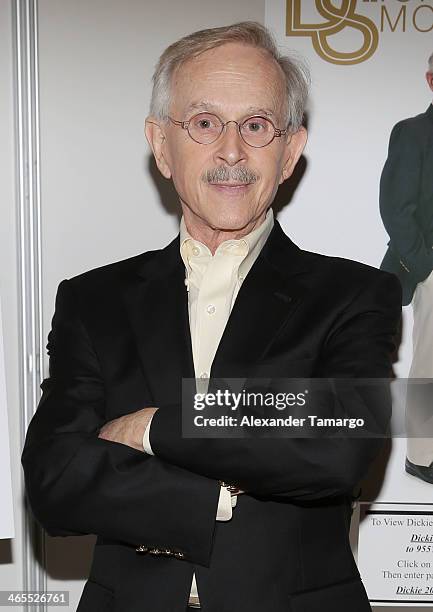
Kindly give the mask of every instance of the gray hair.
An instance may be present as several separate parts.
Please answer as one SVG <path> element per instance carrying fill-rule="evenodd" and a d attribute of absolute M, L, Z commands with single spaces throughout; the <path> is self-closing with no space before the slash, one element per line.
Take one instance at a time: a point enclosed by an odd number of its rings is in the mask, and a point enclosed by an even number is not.
<path fill-rule="evenodd" d="M 428 59 L 428 63 L 429 69 L 428 67 L 429 72 L 433 73 L 433 52 Z"/>
<path fill-rule="evenodd" d="M 186 62 L 209 50 L 231 42 L 237 42 L 252 46 L 268 53 L 277 63 L 283 72 L 287 99 L 285 113 L 287 122 L 293 131 L 297 131 L 302 125 L 310 81 L 308 68 L 301 60 L 280 54 L 273 37 L 267 28 L 257 22 L 245 21 L 228 26 L 202 30 L 191 34 L 182 38 L 171 45 L 163 52 L 157 64 L 153 77 L 153 87 L 150 108 L 150 114 L 160 120 L 167 120 L 169 111 L 172 78 L 176 70 Z"/>

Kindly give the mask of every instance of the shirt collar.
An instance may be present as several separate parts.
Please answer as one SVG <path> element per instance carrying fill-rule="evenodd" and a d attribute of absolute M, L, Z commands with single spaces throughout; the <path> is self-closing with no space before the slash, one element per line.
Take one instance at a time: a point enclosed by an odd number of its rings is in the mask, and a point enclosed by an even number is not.
<path fill-rule="evenodd" d="M 223 242 L 217 249 L 215 254 L 234 254 L 243 256 L 239 268 L 239 273 L 244 278 L 253 265 L 273 228 L 274 222 L 273 210 L 269 207 L 264 221 L 250 233 L 239 239 L 230 239 Z M 206 259 L 213 256 L 208 247 L 199 241 L 192 238 L 187 229 L 183 215 L 180 224 L 180 252 L 187 271 L 190 267 L 189 259 L 192 257 L 202 257 Z"/>

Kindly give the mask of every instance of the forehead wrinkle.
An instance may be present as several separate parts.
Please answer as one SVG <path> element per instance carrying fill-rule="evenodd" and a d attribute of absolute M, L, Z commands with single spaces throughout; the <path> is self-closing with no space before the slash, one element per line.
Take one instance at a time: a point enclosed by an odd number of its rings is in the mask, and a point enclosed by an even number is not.
<path fill-rule="evenodd" d="M 238 114 L 262 114 L 266 116 L 278 118 L 283 111 L 282 102 L 284 95 L 284 85 L 281 79 L 281 69 L 269 56 L 254 49 L 249 49 L 246 57 L 244 46 L 228 44 L 208 51 L 186 62 L 178 67 L 173 75 L 173 93 L 176 97 L 176 90 L 180 90 L 178 112 L 183 113 L 199 112 L 205 111 L 219 113 L 223 116 L 230 108 Z M 235 47 L 236 54 L 231 48 L 230 57 L 227 57 L 228 47 Z M 249 103 L 247 109 L 241 102 Z M 239 89 L 239 96 L 234 95 Z M 234 117 L 227 115 L 227 120 Z"/>
<path fill-rule="evenodd" d="M 222 110 L 222 104 L 214 104 L 205 100 L 200 102 L 193 102 L 186 107 L 185 114 L 195 110 L 205 112 L 211 112 L 216 114 Z M 264 108 L 259 106 L 251 106 L 245 109 L 244 114 L 258 115 L 271 116 L 269 117 L 275 116 L 275 111 L 268 108 Z"/>
<path fill-rule="evenodd" d="M 226 67 L 220 70 L 214 69 L 210 71 L 206 71 L 202 78 L 201 82 L 205 84 L 208 82 L 213 86 L 219 86 L 226 88 L 235 88 L 241 86 L 251 87 L 256 82 L 257 78 L 264 84 L 266 89 L 278 90 L 278 85 L 275 78 L 274 80 L 270 74 L 259 67 L 254 70 L 252 66 L 248 66 L 245 70 L 231 69 Z"/>

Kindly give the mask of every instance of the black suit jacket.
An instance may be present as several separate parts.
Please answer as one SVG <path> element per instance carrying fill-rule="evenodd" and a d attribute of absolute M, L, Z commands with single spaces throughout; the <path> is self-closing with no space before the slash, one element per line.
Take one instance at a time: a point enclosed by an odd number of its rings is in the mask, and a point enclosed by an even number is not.
<path fill-rule="evenodd" d="M 415 117 L 404 120 L 396 124 L 391 132 L 388 156 L 382 173 L 380 185 L 380 210 L 384 225 L 390 237 L 387 251 L 380 267 L 397 275 L 403 287 L 403 305 L 411 302 L 416 285 L 427 277 L 433 269 L 433 110 L 433 105 L 430 105 L 426 112 Z"/>
<path fill-rule="evenodd" d="M 194 570 L 204 612 L 325 612 L 361 612 L 370 609 L 348 541 L 351 493 L 380 447 L 381 440 L 320 439 L 202 440 L 183 439 L 180 432 L 181 377 L 194 377 L 183 266 L 177 238 L 163 250 L 151 252 L 86 273 L 60 284 L 49 341 L 50 377 L 42 382 L 43 396 L 29 428 L 22 458 L 28 496 L 35 516 L 51 535 L 98 534 L 93 562 L 79 608 L 80 612 L 114 611 L 119 612 L 184 612 L 188 597 Z M 277 223 L 240 290 L 213 363 L 211 376 L 344 377 L 388 377 L 401 307 L 400 286 L 394 276 L 354 262 L 304 252 L 294 245 Z M 150 405 L 160 406 L 150 429 L 156 457 L 96 437 L 104 422 Z M 231 522 L 215 523 L 220 479 L 238 484 L 248 492 L 239 496 Z M 143 554 L 135 552 L 138 544 L 152 550 Z M 371 409 L 389 411 L 378 402 Z"/>

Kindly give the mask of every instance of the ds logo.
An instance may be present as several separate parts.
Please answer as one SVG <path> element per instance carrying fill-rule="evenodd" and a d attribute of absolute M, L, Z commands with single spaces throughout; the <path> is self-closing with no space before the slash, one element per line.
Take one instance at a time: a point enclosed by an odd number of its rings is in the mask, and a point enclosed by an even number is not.
<path fill-rule="evenodd" d="M 366 17 L 356 12 L 356 0 L 340 0 L 337 7 L 332 0 L 314 0 L 317 11 L 324 20 L 319 23 L 308 23 L 302 22 L 301 11 L 301 0 L 287 0 L 287 11 L 286 32 L 287 36 L 311 36 L 313 47 L 320 57 L 329 62 L 342 65 L 357 64 L 365 61 L 372 56 L 378 47 L 379 33 L 375 23 Z M 339 51 L 331 46 L 329 41 L 330 37 L 339 33 L 346 28 L 351 28 L 361 33 L 361 46 L 357 43 L 358 47 L 350 51 Z M 359 41 L 359 36 L 355 36 L 354 40 Z"/>

